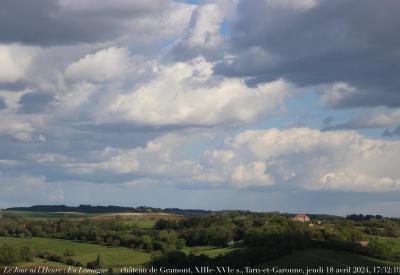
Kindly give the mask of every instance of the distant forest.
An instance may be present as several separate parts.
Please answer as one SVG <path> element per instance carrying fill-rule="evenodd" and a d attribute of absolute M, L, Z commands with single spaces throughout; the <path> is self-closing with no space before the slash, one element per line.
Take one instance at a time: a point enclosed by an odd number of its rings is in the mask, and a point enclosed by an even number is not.
<path fill-rule="evenodd" d="M 43 212 L 75 212 L 92 214 L 103 213 L 113 213 L 136 212 L 140 213 L 147 212 L 161 212 L 174 214 L 187 216 L 200 215 L 207 215 L 213 213 L 213 211 L 193 209 L 166 208 L 165 209 L 149 207 L 144 206 L 136 207 L 108 206 L 103 206 L 81 205 L 77 206 L 55 205 L 36 205 L 28 207 L 15 207 L 5 209 L 11 211 L 20 211 Z"/>

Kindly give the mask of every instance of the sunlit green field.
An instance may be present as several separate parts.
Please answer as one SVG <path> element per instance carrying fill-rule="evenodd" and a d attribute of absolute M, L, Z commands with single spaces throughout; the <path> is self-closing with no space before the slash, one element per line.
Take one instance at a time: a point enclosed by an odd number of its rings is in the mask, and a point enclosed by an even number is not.
<path fill-rule="evenodd" d="M 135 227 L 144 229 L 148 229 L 153 228 L 154 224 L 158 221 L 154 219 L 145 219 L 142 218 L 138 219 L 131 219 L 122 221 L 125 222 L 123 223 L 131 227 Z"/>
<path fill-rule="evenodd" d="M 393 250 L 393 251 L 399 255 L 400 255 L 400 238 L 386 237 L 377 237 L 373 236 L 375 237 L 370 237 L 370 240 L 374 239 L 373 240 L 386 246 Z"/>
<path fill-rule="evenodd" d="M 125 213 L 121 213 L 121 216 L 118 215 L 119 213 L 94 214 L 67 212 L 41 212 L 19 211 L 4 211 L 4 213 L 9 213 L 25 219 L 42 220 L 49 220 L 72 219 L 80 219 L 84 218 L 103 219 L 122 219 L 124 223 L 129 226 L 134 227 L 145 229 L 152 228 L 158 219 L 154 217 L 147 217 L 146 213 L 135 215 L 130 216 L 122 215 Z M 110 217 L 110 214 L 115 215 Z M 168 219 L 168 216 L 164 217 Z"/>
<path fill-rule="evenodd" d="M 103 246 L 99 245 L 66 240 L 43 238 L 24 238 L 4 237 L 0 237 L 0 245 L 5 243 L 15 248 L 29 247 L 34 251 L 47 251 L 55 253 L 62 256 L 67 249 L 74 252 L 74 256 L 70 257 L 84 264 L 95 260 L 98 254 L 100 255 L 105 266 L 119 267 L 124 266 L 142 266 L 151 260 L 151 254 L 144 252 L 145 251 L 131 249 L 120 247 L 116 248 Z"/>

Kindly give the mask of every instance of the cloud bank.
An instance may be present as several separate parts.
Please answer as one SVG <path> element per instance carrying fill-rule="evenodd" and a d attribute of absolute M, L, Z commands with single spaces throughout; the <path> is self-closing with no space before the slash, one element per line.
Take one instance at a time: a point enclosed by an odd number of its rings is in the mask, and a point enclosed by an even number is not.
<path fill-rule="evenodd" d="M 130 195 L 143 204 L 164 206 L 185 201 L 185 207 L 212 205 L 217 208 L 236 208 L 236 201 L 255 210 L 271 208 L 287 210 L 288 197 L 296 211 L 301 204 L 306 210 L 318 210 L 325 204 L 327 211 L 344 211 L 339 204 L 344 201 L 351 206 L 354 198 L 365 209 L 371 209 L 370 202 L 388 211 L 388 205 L 398 205 L 400 177 L 395 164 L 399 162 L 400 88 L 398 74 L 400 61 L 398 1 L 241 0 L 203 1 L 193 4 L 186 1 L 160 0 L 151 1 L 105 0 L 40 0 L 36 1 L 6 0 L 1 4 L 0 29 L 0 206 L 27 203 L 51 203 L 57 199 L 65 203 L 120 203 L 132 203 Z M 170 196 L 155 196 L 161 190 Z"/>

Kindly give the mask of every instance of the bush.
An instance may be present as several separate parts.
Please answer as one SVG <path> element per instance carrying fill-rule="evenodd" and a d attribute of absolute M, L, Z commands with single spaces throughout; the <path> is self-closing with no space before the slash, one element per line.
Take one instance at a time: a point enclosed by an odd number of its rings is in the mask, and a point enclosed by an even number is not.
<path fill-rule="evenodd" d="M 15 249 L 11 247 L 6 244 L 4 244 L 4 245 L 0 247 L 0 264 L 2 264 L 6 265 L 11 264 L 17 261 L 17 254 Z"/>
<path fill-rule="evenodd" d="M 20 259 L 23 261 L 32 261 L 33 259 L 33 254 L 30 248 L 28 247 L 22 247 L 20 250 Z"/>
<path fill-rule="evenodd" d="M 98 253 L 96 260 L 95 260 L 91 262 L 87 263 L 86 267 L 92 269 L 98 269 L 103 267 L 103 263 L 101 259 L 101 257 Z"/>

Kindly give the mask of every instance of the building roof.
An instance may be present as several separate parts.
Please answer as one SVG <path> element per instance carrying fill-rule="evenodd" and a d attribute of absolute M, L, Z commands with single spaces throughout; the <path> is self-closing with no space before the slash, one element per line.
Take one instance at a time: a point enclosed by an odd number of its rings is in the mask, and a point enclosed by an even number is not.
<path fill-rule="evenodd" d="M 305 217 L 309 218 L 309 216 L 305 214 L 296 214 L 295 217 L 298 218 L 307 218 Z"/>

